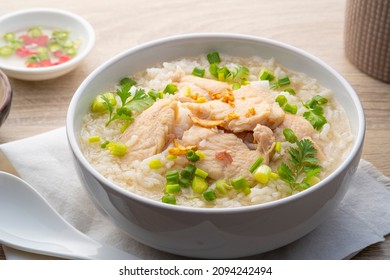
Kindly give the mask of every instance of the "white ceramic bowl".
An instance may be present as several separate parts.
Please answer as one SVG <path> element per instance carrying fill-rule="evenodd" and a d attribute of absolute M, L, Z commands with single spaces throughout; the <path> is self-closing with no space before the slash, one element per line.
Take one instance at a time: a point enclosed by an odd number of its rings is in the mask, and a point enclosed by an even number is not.
<path fill-rule="evenodd" d="M 62 10 L 49 8 L 36 8 L 17 11 L 0 17 L 0 31 L 1 37 L 8 32 L 17 32 L 24 31 L 33 26 L 39 26 L 50 29 L 64 29 L 69 31 L 72 38 L 80 39 L 81 43 L 76 56 L 67 62 L 57 65 L 47 67 L 31 68 L 23 66 L 14 66 L 5 59 L 0 57 L 0 69 L 10 77 L 23 80 L 45 80 L 59 77 L 71 71 L 81 63 L 91 50 L 95 42 L 95 34 L 93 28 L 86 20 L 79 16 L 70 12 Z"/>
<path fill-rule="evenodd" d="M 8 116 L 10 111 L 12 100 L 13 93 L 12 90 L 11 86 L 7 77 L 1 70 L 0 73 L 0 126 L 4 123 Z"/>
<path fill-rule="evenodd" d="M 357 168 L 361 153 L 365 131 L 365 121 L 362 106 L 356 94 L 347 81 L 328 65 L 306 52 L 284 44 L 270 40 L 251 36 L 228 34 L 189 34 L 162 39 L 141 45 L 118 55 L 105 63 L 88 76 L 78 89 L 71 102 L 67 117 L 67 135 L 75 160 L 78 172 L 92 198 L 99 208 L 109 215 L 113 221 L 135 239 L 149 246 L 168 252 L 191 257 L 208 258 L 234 258 L 257 254 L 283 246 L 305 235 L 320 225 L 339 204 L 347 190 L 350 180 Z M 88 111 L 96 93 L 109 88 L 117 82 L 118 78 L 134 73 L 160 62 L 168 61 L 182 57 L 205 54 L 214 50 L 236 56 L 249 56 L 256 55 L 266 58 L 275 57 L 277 61 L 290 69 L 303 72 L 318 79 L 324 86 L 333 90 L 336 99 L 346 110 L 355 138 L 352 150 L 346 159 L 335 172 L 318 184 L 302 192 L 286 198 L 260 205 L 229 209 L 200 209 L 164 204 L 129 192 L 112 183 L 96 171 L 87 161 L 80 149 L 80 129 L 83 117 Z"/>

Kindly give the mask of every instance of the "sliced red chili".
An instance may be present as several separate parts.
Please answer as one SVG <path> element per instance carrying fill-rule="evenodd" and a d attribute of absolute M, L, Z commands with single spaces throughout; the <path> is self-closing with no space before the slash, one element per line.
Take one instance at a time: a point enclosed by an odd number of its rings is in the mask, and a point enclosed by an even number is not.
<path fill-rule="evenodd" d="M 16 54 L 19 56 L 23 58 L 23 57 L 27 57 L 32 55 L 36 55 L 38 54 L 37 52 L 32 50 L 25 47 L 18 47 L 20 48 L 16 49 Z"/>
<path fill-rule="evenodd" d="M 35 39 L 33 37 L 26 35 L 21 35 L 19 38 L 23 40 L 23 44 L 25 45 L 29 45 L 35 43 Z"/>
<path fill-rule="evenodd" d="M 46 60 L 41 60 L 39 64 L 40 67 L 46 67 L 51 66 L 54 64 L 48 59 L 44 59 Z"/>
<path fill-rule="evenodd" d="M 45 46 L 47 45 L 48 37 L 47 35 L 40 35 L 40 36 L 36 38 L 35 43 L 39 46 Z"/>

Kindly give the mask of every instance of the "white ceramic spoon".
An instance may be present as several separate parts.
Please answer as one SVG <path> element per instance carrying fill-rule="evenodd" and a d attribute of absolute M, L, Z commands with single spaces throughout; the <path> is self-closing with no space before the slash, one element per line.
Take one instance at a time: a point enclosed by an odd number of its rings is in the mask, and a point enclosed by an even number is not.
<path fill-rule="evenodd" d="M 73 227 L 67 222 L 48 204 L 46 200 L 27 183 L 21 179 L 15 176 L 5 172 L 0 172 L 0 243 L 19 250 L 68 259 L 138 259 L 137 257 L 120 250 L 101 244 L 85 235 Z"/>

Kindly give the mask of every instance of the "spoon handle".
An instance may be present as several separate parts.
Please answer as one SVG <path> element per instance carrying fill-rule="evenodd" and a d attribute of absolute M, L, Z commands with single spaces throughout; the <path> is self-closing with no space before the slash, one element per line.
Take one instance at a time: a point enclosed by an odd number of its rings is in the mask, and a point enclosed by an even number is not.
<path fill-rule="evenodd" d="M 51 207 L 45 199 L 32 187 L 21 179 L 8 173 L 0 172 L 0 242 L 10 247 L 29 252 L 69 259 L 138 259 L 135 256 L 96 241 L 79 231 L 70 224 Z"/>

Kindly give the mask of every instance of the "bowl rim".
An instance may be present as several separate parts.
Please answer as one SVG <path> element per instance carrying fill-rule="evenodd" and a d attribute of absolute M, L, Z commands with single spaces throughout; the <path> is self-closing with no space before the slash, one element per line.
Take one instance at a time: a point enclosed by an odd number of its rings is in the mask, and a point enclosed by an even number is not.
<path fill-rule="evenodd" d="M 0 82 L 4 83 L 4 87 L 5 91 L 4 98 L 1 98 L 0 101 L 0 113 L 11 104 L 12 98 L 12 88 L 11 86 L 8 78 L 4 72 L 0 70 Z"/>
<path fill-rule="evenodd" d="M 146 205 L 173 211 L 207 214 L 243 213 L 263 209 L 270 209 L 296 201 L 323 187 L 342 173 L 353 161 L 355 157 L 359 155 L 364 141 L 366 123 L 363 108 L 359 98 L 355 91 L 345 78 L 329 65 L 322 60 L 310 53 L 304 50 L 282 42 L 267 38 L 258 36 L 235 33 L 215 32 L 209 32 L 207 33 L 189 33 L 170 36 L 149 41 L 128 49 L 107 60 L 88 75 L 78 88 L 73 96 L 68 109 L 66 120 L 66 130 L 68 141 L 74 156 L 80 164 L 100 182 L 109 187 L 111 191 L 115 192 Z M 352 99 L 358 115 L 358 129 L 354 144 L 345 160 L 340 164 L 338 168 L 316 185 L 293 195 L 273 201 L 255 205 L 227 208 L 203 208 L 178 205 L 172 205 L 153 200 L 127 190 L 110 181 L 97 171 L 87 160 L 83 154 L 77 142 L 74 130 L 74 122 L 75 110 L 84 90 L 93 79 L 97 76 L 105 69 L 119 61 L 123 58 L 139 51 L 143 49 L 173 42 L 178 40 L 182 41 L 196 39 L 213 39 L 211 38 L 238 40 L 255 42 L 285 49 L 289 51 L 302 56 L 319 65 L 334 76 L 345 88 L 349 95 Z"/>
<path fill-rule="evenodd" d="M 43 67 L 33 68 L 14 66 L 4 63 L 0 63 L 0 69 L 17 73 L 34 74 L 44 74 L 63 70 L 71 67 L 77 65 L 80 61 L 84 59 L 92 49 L 95 43 L 96 37 L 95 32 L 91 24 L 87 20 L 80 16 L 72 12 L 66 10 L 54 8 L 30 8 L 28 9 L 24 9 L 11 12 L 0 17 L 0 23 L 5 20 L 8 20 L 14 17 L 22 17 L 30 14 L 39 13 L 55 14 L 65 16 L 76 22 L 78 22 L 86 29 L 87 36 L 84 40 L 86 45 L 82 50 L 82 52 L 77 54 L 76 56 L 68 61 L 58 65 L 54 65 L 49 67 Z"/>

